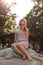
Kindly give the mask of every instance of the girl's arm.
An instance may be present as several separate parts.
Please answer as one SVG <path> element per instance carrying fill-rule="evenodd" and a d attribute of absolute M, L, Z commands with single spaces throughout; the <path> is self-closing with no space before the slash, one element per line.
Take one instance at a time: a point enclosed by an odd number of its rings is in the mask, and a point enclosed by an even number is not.
<path fill-rule="evenodd" d="M 17 37 L 16 32 L 15 34 L 14 43 L 16 41 Z"/>
<path fill-rule="evenodd" d="M 26 39 L 28 39 L 30 34 L 29 29 L 27 29 L 25 33 L 26 37 Z"/>

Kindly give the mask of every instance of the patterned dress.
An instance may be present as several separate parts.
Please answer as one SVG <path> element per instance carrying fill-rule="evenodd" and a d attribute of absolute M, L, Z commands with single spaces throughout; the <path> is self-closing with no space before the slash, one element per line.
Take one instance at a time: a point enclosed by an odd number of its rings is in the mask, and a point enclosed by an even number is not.
<path fill-rule="evenodd" d="M 19 29 L 16 31 L 17 38 L 15 42 L 17 44 L 23 43 L 22 44 L 26 47 L 24 48 L 28 48 L 28 40 L 26 38 L 24 31 L 23 31 Z"/>

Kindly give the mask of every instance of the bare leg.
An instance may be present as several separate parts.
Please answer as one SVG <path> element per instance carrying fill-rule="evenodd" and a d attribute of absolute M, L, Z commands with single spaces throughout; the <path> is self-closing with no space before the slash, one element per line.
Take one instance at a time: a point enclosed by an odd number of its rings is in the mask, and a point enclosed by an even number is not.
<path fill-rule="evenodd" d="M 22 52 L 23 54 L 24 52 L 24 54 L 27 58 L 28 60 L 32 60 L 32 59 L 26 50 L 22 44 L 19 44 L 19 47 Z"/>
<path fill-rule="evenodd" d="M 21 55 L 23 58 L 21 59 L 25 59 L 25 55 L 22 53 L 18 47 L 19 47 L 19 45 L 13 44 L 12 45 L 12 49 L 13 47 L 14 51 Z"/>
<path fill-rule="evenodd" d="M 22 44 L 18 44 L 19 50 L 16 45 L 17 44 L 12 44 L 12 48 L 18 53 L 24 57 L 25 56 L 26 56 L 28 60 L 32 60 L 30 56 L 27 52 L 25 48 L 24 48 Z"/>

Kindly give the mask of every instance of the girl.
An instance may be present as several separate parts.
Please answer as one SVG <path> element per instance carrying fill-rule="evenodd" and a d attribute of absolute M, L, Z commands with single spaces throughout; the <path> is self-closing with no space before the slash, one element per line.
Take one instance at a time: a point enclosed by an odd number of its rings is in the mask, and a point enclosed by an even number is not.
<path fill-rule="evenodd" d="M 15 38 L 14 42 L 16 42 L 12 44 L 12 47 L 14 50 L 15 51 L 22 56 L 22 60 L 23 59 L 27 58 L 28 60 L 32 60 L 32 59 L 28 53 L 27 51 L 28 47 L 28 41 L 29 35 L 29 31 L 26 26 L 26 20 L 25 19 L 21 19 L 19 23 L 19 28 L 16 32 L 15 34 Z"/>

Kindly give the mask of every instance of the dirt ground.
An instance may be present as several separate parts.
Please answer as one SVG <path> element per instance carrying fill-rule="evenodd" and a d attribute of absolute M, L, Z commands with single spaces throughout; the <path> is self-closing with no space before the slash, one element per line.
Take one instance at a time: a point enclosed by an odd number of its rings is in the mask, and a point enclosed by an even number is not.
<path fill-rule="evenodd" d="M 27 60 L 22 60 L 21 58 L 17 58 L 5 59 L 4 57 L 0 57 L 0 65 L 43 65 L 43 62 L 32 59 L 34 60 L 31 62 Z"/>

